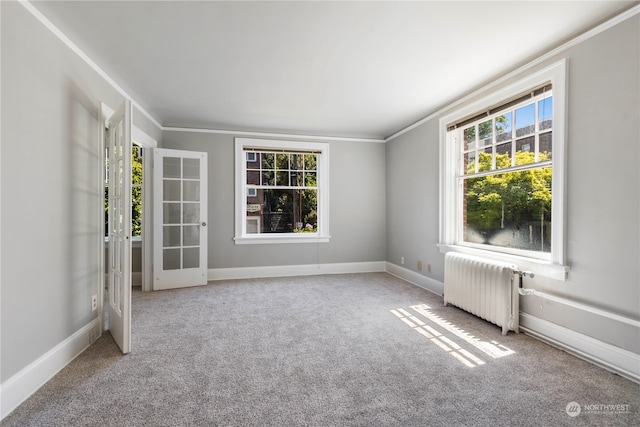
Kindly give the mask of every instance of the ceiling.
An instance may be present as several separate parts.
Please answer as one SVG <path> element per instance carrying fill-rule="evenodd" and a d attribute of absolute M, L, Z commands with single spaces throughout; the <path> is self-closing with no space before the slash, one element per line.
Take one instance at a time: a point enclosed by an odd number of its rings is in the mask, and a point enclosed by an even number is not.
<path fill-rule="evenodd" d="M 375 139 L 384 139 L 468 93 L 638 3 L 637 2 L 601 1 L 510 1 L 344 2 L 140 1 L 31 2 L 41 12 L 163 126 L 298 134 Z"/>

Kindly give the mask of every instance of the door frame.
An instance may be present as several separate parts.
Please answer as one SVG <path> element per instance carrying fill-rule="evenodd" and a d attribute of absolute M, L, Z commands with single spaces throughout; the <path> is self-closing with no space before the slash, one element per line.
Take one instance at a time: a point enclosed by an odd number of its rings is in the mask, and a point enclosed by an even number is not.
<path fill-rule="evenodd" d="M 158 145 L 157 141 L 134 125 L 132 128 L 132 142 L 143 148 L 143 155 L 142 204 L 142 232 L 141 236 L 142 252 L 142 265 L 141 269 L 142 277 L 142 290 L 145 292 L 153 290 L 153 194 L 153 151 Z"/>
<path fill-rule="evenodd" d="M 153 259 L 153 205 L 152 201 L 153 189 L 153 149 L 158 147 L 157 141 L 132 123 L 131 133 L 133 142 L 142 147 L 143 151 L 143 172 L 142 197 L 143 201 L 142 236 L 142 291 L 152 291 L 153 277 L 152 263 Z M 100 274 L 98 294 L 98 301 L 99 335 L 106 332 L 105 315 L 105 299 L 106 273 L 105 249 L 106 243 L 104 233 L 104 198 L 100 198 L 101 202 L 100 209 L 100 224 L 103 224 L 99 242 L 100 266 Z M 100 154 L 101 158 L 100 178 L 103 188 L 107 171 L 106 166 L 105 149 L 108 144 L 106 129 L 108 120 L 116 111 L 103 102 L 100 103 L 100 126 L 99 139 L 101 146 Z"/>

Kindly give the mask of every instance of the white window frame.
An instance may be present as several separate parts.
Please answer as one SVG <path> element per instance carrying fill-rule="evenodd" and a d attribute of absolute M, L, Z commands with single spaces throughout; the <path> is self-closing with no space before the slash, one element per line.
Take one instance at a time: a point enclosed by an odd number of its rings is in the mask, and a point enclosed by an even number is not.
<path fill-rule="evenodd" d="M 261 228 L 259 219 L 261 218 L 257 216 L 247 216 L 246 219 L 247 224 L 251 223 L 255 223 L 257 229 L 259 234 Z"/>
<path fill-rule="evenodd" d="M 329 144 L 326 143 L 246 138 L 235 138 L 235 235 L 234 240 L 236 244 L 267 244 L 290 243 L 317 243 L 330 241 L 329 226 Z M 246 209 L 247 202 L 246 169 L 247 158 L 245 148 L 254 148 L 262 150 L 293 151 L 312 151 L 318 153 L 317 168 L 318 229 L 317 233 L 289 233 L 275 234 L 269 233 L 247 234 L 246 229 L 247 220 Z"/>
<path fill-rule="evenodd" d="M 566 155 L 566 105 L 567 101 L 566 60 L 561 60 L 508 86 L 467 104 L 440 118 L 440 213 L 439 248 L 442 253 L 453 251 L 479 255 L 486 258 L 516 263 L 519 268 L 530 270 L 537 274 L 559 280 L 566 280 L 567 272 L 565 243 L 566 239 Z M 551 83 L 553 92 L 553 117 L 552 196 L 551 229 L 552 237 L 550 254 L 540 255 L 529 251 L 507 250 L 499 247 L 493 248 L 487 245 L 475 245 L 462 242 L 458 228 L 461 223 L 461 207 L 459 202 L 462 189 L 457 184 L 456 167 L 462 141 L 456 140 L 456 132 L 447 131 L 448 126 L 487 108 L 504 102 L 546 83 Z"/>

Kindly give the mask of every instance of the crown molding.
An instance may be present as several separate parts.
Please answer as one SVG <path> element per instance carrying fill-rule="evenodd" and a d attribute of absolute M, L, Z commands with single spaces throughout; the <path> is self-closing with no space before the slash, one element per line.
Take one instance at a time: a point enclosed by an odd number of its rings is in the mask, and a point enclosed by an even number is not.
<path fill-rule="evenodd" d="M 171 127 L 165 127 L 149 113 L 138 103 L 115 81 L 33 5 L 27 0 L 19 0 L 20 4 L 84 61 L 109 84 L 125 98 L 131 100 L 133 106 L 138 110 L 162 131 L 189 132 L 265 137 L 271 137 L 354 142 L 363 142 L 386 143 L 438 116 L 444 112 L 470 99 L 487 90 L 499 85 L 510 78 L 536 66 L 554 56 L 599 34 L 640 13 L 640 5 L 635 6 L 569 41 L 483 87 L 436 111 L 422 119 L 404 128 L 384 139 L 356 138 L 307 135 L 226 130 Z"/>
<path fill-rule="evenodd" d="M 160 123 L 139 104 L 116 82 L 84 52 L 74 43 L 33 5 L 28 0 L 20 0 L 19 3 L 37 19 L 59 39 L 70 49 L 75 53 L 91 68 L 120 94 L 126 99 L 129 99 L 134 107 L 150 120 L 156 126 L 161 129 L 162 127 Z"/>
<path fill-rule="evenodd" d="M 113 79 L 82 50 L 74 43 L 41 12 L 27 0 L 19 0 L 19 3 L 48 29 L 71 50 L 76 54 L 92 69 L 110 85 L 121 95 L 126 99 L 131 101 L 133 106 L 152 122 L 158 128 L 163 131 L 182 132 L 192 132 L 246 136 L 281 138 L 290 138 L 312 140 L 352 142 L 384 143 L 384 139 L 360 138 L 329 136 L 307 135 L 280 133 L 223 130 L 215 129 L 204 129 L 173 127 L 165 127 L 138 103 Z"/>
<path fill-rule="evenodd" d="M 603 32 L 640 13 L 640 5 L 636 5 L 628 10 L 585 32 L 556 48 L 544 54 L 511 72 L 497 79 L 477 90 L 465 96 L 430 114 L 424 118 L 404 128 L 384 139 L 384 142 L 388 142 L 433 119 L 463 103 L 493 88 L 526 71 L 535 67 L 561 53 Z"/>
<path fill-rule="evenodd" d="M 328 141 L 355 142 L 380 143 L 384 143 L 386 140 L 381 139 L 346 137 L 329 136 L 311 135 L 263 132 L 232 130 L 205 129 L 197 128 L 167 127 L 162 127 L 162 131 L 181 132 L 204 133 L 240 136 L 245 136 L 265 138 L 279 138 Z"/>

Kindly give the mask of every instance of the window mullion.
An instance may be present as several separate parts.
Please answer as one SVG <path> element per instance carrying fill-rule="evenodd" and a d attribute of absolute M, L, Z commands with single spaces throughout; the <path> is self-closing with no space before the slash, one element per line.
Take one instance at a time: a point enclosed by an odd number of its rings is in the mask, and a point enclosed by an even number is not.
<path fill-rule="evenodd" d="M 492 142 L 492 165 L 491 169 L 495 170 L 497 169 L 496 158 L 497 153 L 496 140 L 496 131 L 495 120 L 497 116 L 495 116 L 491 119 L 491 123 L 492 129 L 491 128 Z"/>
<path fill-rule="evenodd" d="M 479 172 L 475 174 L 463 175 L 459 176 L 459 178 L 467 179 L 472 178 L 479 178 L 489 176 L 529 170 L 539 169 L 552 166 L 552 160 L 548 160 L 543 162 L 531 163 L 514 166 L 509 168 L 501 169 L 493 171 L 485 171 Z"/>
<path fill-rule="evenodd" d="M 517 151 L 516 136 L 516 111 L 517 110 L 513 109 L 510 112 L 512 117 L 511 134 L 511 167 L 515 167 L 516 165 L 516 155 Z"/>
<path fill-rule="evenodd" d="M 474 173 L 478 173 L 479 169 L 479 157 L 480 153 L 479 148 L 479 124 L 475 124 L 474 127 L 474 147 L 475 153 L 474 166 Z"/>
<path fill-rule="evenodd" d="M 534 100 L 534 158 L 534 162 L 538 162 L 539 160 L 539 119 L 539 100 L 542 97 L 536 97 Z"/>

